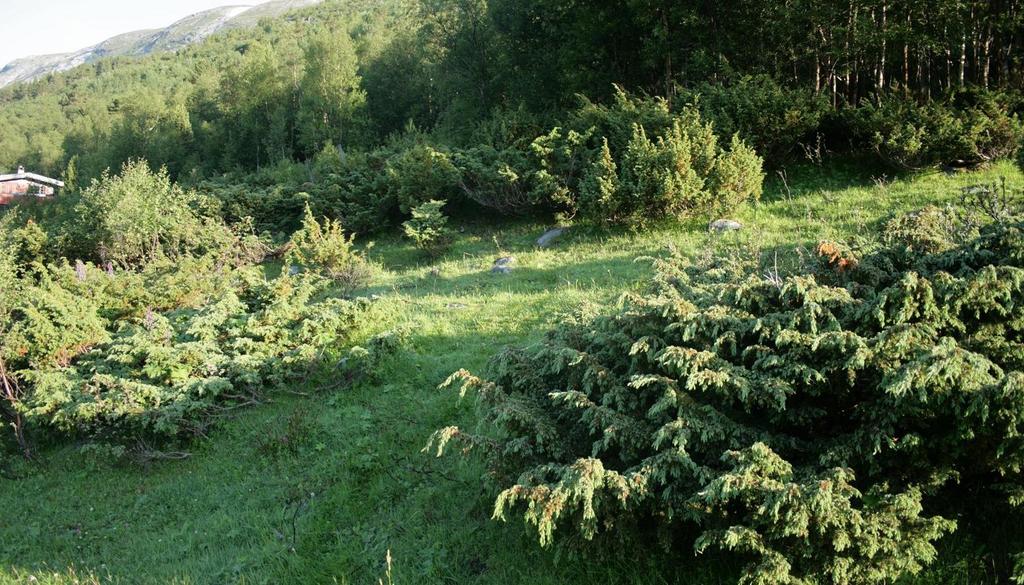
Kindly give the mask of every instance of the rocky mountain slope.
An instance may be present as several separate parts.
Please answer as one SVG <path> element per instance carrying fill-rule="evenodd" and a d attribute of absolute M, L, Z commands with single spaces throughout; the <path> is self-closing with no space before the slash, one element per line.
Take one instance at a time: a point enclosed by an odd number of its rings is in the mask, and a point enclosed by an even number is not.
<path fill-rule="evenodd" d="M 233 27 L 253 26 L 262 18 L 277 16 L 294 9 L 318 3 L 322 0 L 272 0 L 258 5 L 236 5 L 220 7 L 190 15 L 162 29 L 129 32 L 113 37 L 93 46 L 69 53 L 25 57 L 11 62 L 0 70 L 0 87 L 16 83 L 34 80 L 52 73 L 63 71 L 107 57 L 118 56 L 139 56 L 157 52 L 173 51 L 202 40 L 219 31 Z"/>

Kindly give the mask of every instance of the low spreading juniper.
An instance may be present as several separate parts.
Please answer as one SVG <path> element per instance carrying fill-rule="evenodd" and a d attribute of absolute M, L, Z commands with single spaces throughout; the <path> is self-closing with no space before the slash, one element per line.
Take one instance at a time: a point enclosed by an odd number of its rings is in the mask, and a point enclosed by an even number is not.
<path fill-rule="evenodd" d="M 737 271 L 735 263 L 711 261 L 698 266 L 678 258 L 659 262 L 658 286 L 648 295 L 631 295 L 617 313 L 565 323 L 536 345 L 507 349 L 493 358 L 486 379 L 461 370 L 446 382 L 475 392 L 482 422 L 478 431 L 449 427 L 436 432 L 430 446 L 440 454 L 450 442 L 480 453 L 488 463 L 488 480 L 496 488 L 495 519 L 521 515 L 547 547 L 562 533 L 632 537 L 644 526 L 656 526 L 664 541 L 701 551 L 711 548 L 732 551 L 745 564 L 740 583 L 889 583 L 936 560 L 935 542 L 965 519 L 977 526 L 1014 513 L 1024 491 L 1024 222 L 988 225 L 978 237 L 960 245 L 910 254 L 898 243 L 840 264 L 825 259 L 815 272 L 768 280 L 752 266 Z"/>

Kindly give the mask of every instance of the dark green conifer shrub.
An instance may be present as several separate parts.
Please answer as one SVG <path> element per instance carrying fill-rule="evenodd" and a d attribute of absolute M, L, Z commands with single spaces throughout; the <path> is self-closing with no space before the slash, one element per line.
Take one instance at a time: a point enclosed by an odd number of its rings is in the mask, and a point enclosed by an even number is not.
<path fill-rule="evenodd" d="M 214 201 L 217 215 L 230 225 L 251 221 L 254 229 L 260 233 L 289 235 L 299 228 L 304 207 L 311 202 L 311 194 L 303 190 L 298 185 L 288 184 L 265 186 L 248 181 L 246 177 L 238 177 L 229 176 L 218 180 L 201 182 L 195 188 Z"/>
<path fill-rule="evenodd" d="M 709 144 L 714 148 L 716 138 L 709 132 L 702 132 L 697 137 L 685 132 L 680 121 L 676 121 L 670 131 L 652 141 L 642 126 L 636 124 L 633 134 L 621 158 L 621 174 L 618 191 L 612 193 L 617 209 L 608 217 L 605 210 L 581 207 L 580 216 L 591 221 L 605 220 L 610 222 L 637 225 L 651 219 L 682 216 L 694 210 L 710 208 L 705 199 L 711 196 L 703 184 L 712 163 L 697 150 Z M 601 180 L 606 180 L 606 170 L 593 169 L 601 174 Z"/>
<path fill-rule="evenodd" d="M 84 294 L 82 287 L 66 287 L 59 276 L 53 273 L 71 271 L 38 266 L 31 286 L 22 285 L 24 298 L 15 305 L 17 321 L 9 329 L 8 347 L 17 357 L 31 364 L 34 368 L 63 367 L 68 365 L 72 359 L 97 344 L 108 340 L 108 319 L 101 314 L 100 305 L 101 300 L 95 295 Z"/>
<path fill-rule="evenodd" d="M 983 527 L 986 515 L 1006 516 L 1024 499 L 1024 324 L 1024 224 L 1017 221 L 988 225 L 976 239 L 955 246 L 931 246 L 931 238 L 909 238 L 929 244 L 910 255 L 902 244 L 850 259 L 838 246 L 819 248 L 829 259 L 817 273 L 767 278 L 752 266 L 714 259 L 698 266 L 677 258 L 659 262 L 655 290 L 647 296 L 628 296 L 621 311 L 601 316 L 579 318 L 552 331 L 539 345 L 507 349 L 493 358 L 486 379 L 461 370 L 446 382 L 475 392 L 483 426 L 476 432 L 450 427 L 437 432 L 428 446 L 442 452 L 451 441 L 486 458 L 488 479 L 496 488 L 495 519 L 519 515 L 538 530 L 541 545 L 550 545 L 557 532 L 639 538 L 654 525 L 667 542 L 730 551 L 745 563 L 740 583 L 891 583 L 936 559 L 935 540 L 957 528 L 956 518 Z"/>
<path fill-rule="evenodd" d="M 119 175 L 106 174 L 84 191 L 76 208 L 78 220 L 74 235 L 80 246 L 91 253 L 89 257 L 127 267 L 136 267 L 160 255 L 173 256 L 210 250 L 226 228 L 219 221 L 203 219 L 196 211 L 199 195 L 184 190 L 171 182 L 166 169 L 153 172 L 144 160 L 126 162 Z"/>
<path fill-rule="evenodd" d="M 393 218 L 398 215 L 397 195 L 388 171 L 389 158 L 393 153 L 388 149 L 379 149 L 367 152 L 348 153 L 336 169 L 320 176 L 309 204 L 317 216 L 332 218 L 340 222 L 346 231 L 363 235 L 375 233 L 393 224 Z"/>
<path fill-rule="evenodd" d="M 664 98 L 633 95 L 620 86 L 616 85 L 611 99 L 606 103 L 598 103 L 581 96 L 579 106 L 569 114 L 565 126 L 582 133 L 591 133 L 598 141 L 603 137 L 608 139 L 613 151 L 622 151 L 634 137 L 634 127 L 639 125 L 652 137 L 660 136 L 672 128 L 676 115 Z"/>
<path fill-rule="evenodd" d="M 678 114 L 673 113 L 665 100 L 658 98 L 636 98 L 618 89 L 611 105 L 599 105 L 586 101 L 570 118 L 566 128 L 557 128 L 534 141 L 532 148 L 539 167 L 534 178 L 535 199 L 548 201 L 565 215 L 591 223 L 637 225 L 660 219 L 690 217 L 733 208 L 744 200 L 759 198 L 763 180 L 762 160 L 738 138 L 734 138 L 728 150 L 720 146 L 712 124 L 704 121 L 696 109 L 689 108 Z"/>
<path fill-rule="evenodd" d="M 519 215 L 547 209 L 551 203 L 538 197 L 533 186 L 535 169 L 527 151 L 514 147 L 499 149 L 489 145 L 482 145 L 454 151 L 451 159 L 459 170 L 459 186 L 464 197 L 484 207 L 509 215 Z"/>
<path fill-rule="evenodd" d="M 928 206 L 918 210 L 892 218 L 885 223 L 882 230 L 883 242 L 894 247 L 902 246 L 912 253 L 934 254 L 944 252 L 954 247 L 963 236 L 970 236 L 962 231 L 965 226 L 954 213 L 947 209 L 942 209 L 935 206 Z"/>
<path fill-rule="evenodd" d="M 154 438 L 187 437 L 202 433 L 211 422 L 211 416 L 223 406 L 254 401 L 273 389 L 310 372 L 326 351 L 345 339 L 363 309 L 363 302 L 321 297 L 327 281 L 309 274 L 265 283 L 253 282 L 257 290 L 238 288 L 222 290 L 217 299 L 199 307 L 159 312 L 148 310 L 141 316 L 106 325 L 98 315 L 101 308 L 84 299 L 73 303 L 65 290 L 60 308 L 34 301 L 39 317 L 21 319 L 12 336 L 15 344 L 22 343 L 30 350 L 23 357 L 28 367 L 18 372 L 28 390 L 19 405 L 30 424 L 71 434 L 117 442 Z M 54 316 L 87 317 L 72 329 L 80 333 L 56 343 L 43 336 L 55 326 L 67 330 L 68 319 Z M 71 311 L 80 304 L 83 310 Z"/>
<path fill-rule="evenodd" d="M 326 358 L 337 359 L 368 303 L 339 297 L 367 278 L 370 268 L 335 222 L 317 223 L 307 211 L 306 224 L 294 240 L 290 258 L 309 270 L 268 280 L 259 265 L 269 248 L 258 237 L 221 226 L 203 235 L 199 256 L 165 238 L 153 243 L 131 240 L 121 250 L 145 252 L 120 256 L 124 263 L 21 261 L 23 248 L 52 238 L 29 222 L 18 227 L 19 214 L 11 213 L 0 219 L 0 350 L 0 417 L 13 427 L 24 452 L 29 452 L 25 428 L 87 438 L 122 447 L 202 433 L 223 409 L 251 403 L 284 384 L 314 374 Z M 363 362 L 362 351 L 353 354 L 353 364 Z"/>
<path fill-rule="evenodd" d="M 549 132 L 536 138 L 530 146 L 531 154 L 535 162 L 535 170 L 533 178 L 532 200 L 542 202 L 568 215 L 574 215 L 577 207 L 576 198 L 585 174 L 594 163 L 595 152 L 592 143 L 595 138 L 593 128 L 582 131 L 557 127 Z"/>
<path fill-rule="evenodd" d="M 25 266 L 36 260 L 46 257 L 49 235 L 33 218 L 28 218 L 22 227 L 10 230 L 13 241 L 6 243 L 18 251 L 17 258 L 18 264 Z"/>
<path fill-rule="evenodd" d="M 587 214 L 598 224 L 613 224 L 620 215 L 620 207 L 624 201 L 618 196 L 620 187 L 618 173 L 618 167 L 611 152 L 607 139 L 604 139 L 599 154 L 591 164 L 591 169 L 586 174 L 580 185 L 578 205 L 581 209 L 588 210 Z"/>
<path fill-rule="evenodd" d="M 731 211 L 747 200 L 758 201 L 763 193 L 764 172 L 762 158 L 737 135 L 733 135 L 728 149 L 719 152 L 708 179 L 708 188 L 713 197 L 713 210 L 725 212 Z"/>
<path fill-rule="evenodd" d="M 459 171 L 452 162 L 449 154 L 426 144 L 415 144 L 393 155 L 388 163 L 388 179 L 398 204 L 399 210 L 404 214 L 410 214 L 412 209 L 427 201 L 434 200 L 449 200 L 456 196 L 459 182 Z"/>
<path fill-rule="evenodd" d="M 978 165 L 1002 158 L 1013 157 L 1024 141 L 1024 125 L 1008 106 L 1006 96 L 979 89 L 965 89 L 952 92 L 943 99 L 920 104 L 912 98 L 895 94 L 886 95 L 877 103 L 865 103 L 847 113 L 847 118 L 855 134 L 890 164 L 903 168 L 921 168 L 940 165 Z"/>
<path fill-rule="evenodd" d="M 539 136 L 523 134 L 536 131 L 536 120 L 506 119 L 501 113 L 477 132 L 484 143 L 469 147 L 441 149 L 430 144 L 427 137 L 412 127 L 377 149 L 343 153 L 333 146 L 324 147 L 309 167 L 310 182 L 302 184 L 299 165 L 284 165 L 272 175 L 284 177 L 278 185 L 251 176 L 238 185 L 238 176 L 200 184 L 220 202 L 219 212 L 230 225 L 250 217 L 257 232 L 288 233 L 297 229 L 301 207 L 309 204 L 315 215 L 338 221 L 348 232 L 373 233 L 409 215 L 414 207 L 431 200 L 446 200 L 453 206 L 469 201 L 507 216 L 546 212 L 600 224 L 637 224 L 643 221 L 711 213 L 759 196 L 762 182 L 761 159 L 738 138 L 727 148 L 721 146 L 713 128 L 693 108 L 674 114 L 664 99 L 631 96 L 619 87 L 611 103 L 603 106 L 581 98 L 581 105 L 566 116 L 565 123 Z"/>
<path fill-rule="evenodd" d="M 766 160 L 777 164 L 792 156 L 800 143 L 810 141 L 819 128 L 830 108 L 827 98 L 808 89 L 791 89 L 781 85 L 767 75 L 748 75 L 723 83 L 702 83 L 682 91 L 678 99 L 696 106 L 704 118 L 712 121 L 719 135 L 727 137 L 737 134 Z"/>

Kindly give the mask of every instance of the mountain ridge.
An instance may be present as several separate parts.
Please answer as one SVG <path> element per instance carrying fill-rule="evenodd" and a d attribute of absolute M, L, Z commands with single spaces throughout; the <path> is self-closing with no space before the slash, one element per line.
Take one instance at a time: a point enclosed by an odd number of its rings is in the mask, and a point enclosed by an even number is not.
<path fill-rule="evenodd" d="M 0 68 L 0 88 L 13 84 L 32 81 L 53 73 L 64 71 L 108 57 L 123 56 L 142 56 L 154 53 L 174 51 L 198 42 L 218 32 L 234 27 L 254 26 L 261 18 L 278 16 L 292 10 L 320 3 L 323 0 L 272 0 L 264 3 L 227 5 L 191 14 L 163 28 L 132 31 L 116 35 L 96 44 L 73 52 L 28 56 L 16 59 Z"/>

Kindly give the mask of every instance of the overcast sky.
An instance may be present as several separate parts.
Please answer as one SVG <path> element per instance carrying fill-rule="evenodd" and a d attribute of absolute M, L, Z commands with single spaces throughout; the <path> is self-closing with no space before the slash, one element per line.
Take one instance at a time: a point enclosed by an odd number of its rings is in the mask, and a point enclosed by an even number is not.
<path fill-rule="evenodd" d="M 0 67 L 16 58 L 32 55 L 69 52 L 90 46 L 121 33 L 142 29 L 161 28 L 195 12 L 225 5 L 259 4 L 262 0 L 24 0 L 0 0 L 0 22 L 4 23 L 0 51 Z"/>

